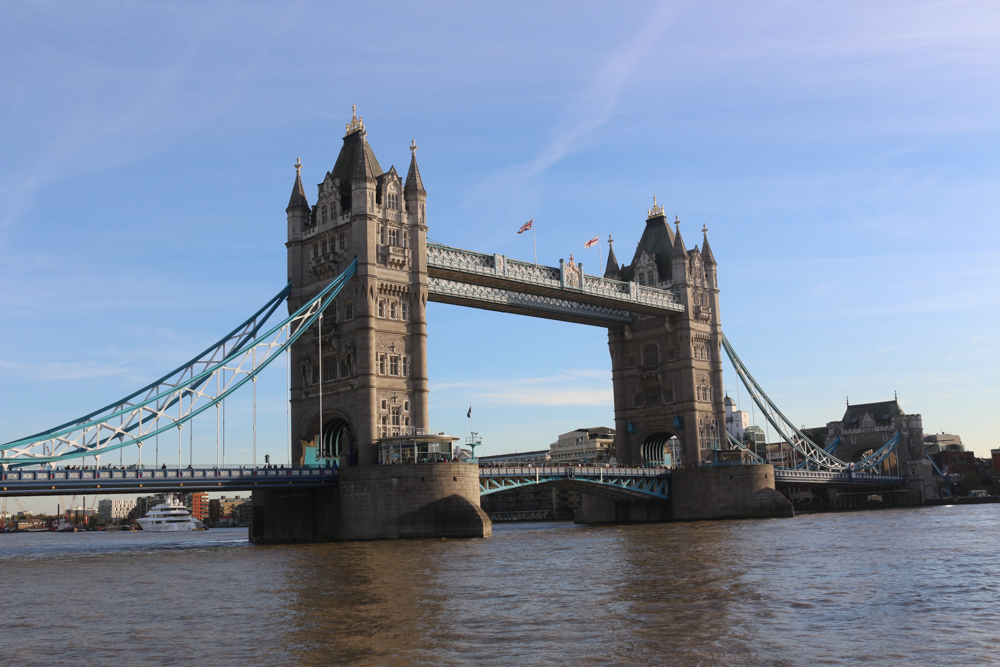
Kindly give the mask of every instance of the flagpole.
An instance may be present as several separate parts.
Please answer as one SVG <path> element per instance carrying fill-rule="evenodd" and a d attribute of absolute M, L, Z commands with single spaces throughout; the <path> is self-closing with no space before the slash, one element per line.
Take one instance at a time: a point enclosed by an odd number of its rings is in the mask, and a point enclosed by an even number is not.
<path fill-rule="evenodd" d="M 598 234 L 598 240 L 597 244 L 599 260 L 599 272 L 598 277 L 603 277 L 602 256 L 600 242 L 599 240 L 600 234 Z"/>
<path fill-rule="evenodd" d="M 538 264 L 537 259 L 537 247 L 535 235 L 535 229 L 533 224 L 532 224 L 533 244 L 535 265 L 537 265 Z"/>

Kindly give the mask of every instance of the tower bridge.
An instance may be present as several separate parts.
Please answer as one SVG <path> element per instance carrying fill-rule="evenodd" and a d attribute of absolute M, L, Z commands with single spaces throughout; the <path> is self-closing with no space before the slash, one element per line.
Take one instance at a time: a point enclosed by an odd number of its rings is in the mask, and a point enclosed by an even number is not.
<path fill-rule="evenodd" d="M 422 462 L 449 458 L 452 440 L 429 427 L 426 303 L 431 301 L 607 328 L 612 371 L 617 461 L 639 472 L 583 475 L 577 470 L 544 473 L 545 481 L 569 482 L 594 492 L 593 516 L 631 517 L 623 496 L 636 493 L 672 504 L 659 518 L 709 518 L 790 515 L 792 506 L 774 487 L 780 472 L 726 441 L 722 357 L 726 353 L 764 415 L 803 460 L 800 480 L 833 484 L 851 465 L 805 437 L 767 397 L 722 334 L 717 266 L 704 225 L 700 245 L 686 246 L 677 218 L 671 225 L 655 196 L 630 263 L 619 263 L 611 239 L 604 276 L 589 275 L 571 258 L 551 267 L 429 242 L 427 198 L 412 142 L 405 180 L 393 166 L 384 172 L 369 144 L 362 119 L 356 115 L 348 122 L 339 155 L 317 186 L 316 201 L 309 203 L 299 162 L 286 212 L 288 285 L 245 322 L 190 362 L 129 396 L 81 418 L 0 446 L 0 468 L 10 471 L 138 446 L 165 431 L 181 431 L 187 423 L 250 382 L 255 394 L 258 373 L 281 354 L 287 355 L 292 369 L 289 390 L 292 470 L 282 479 L 217 479 L 216 485 L 254 484 L 254 540 L 287 541 L 439 535 L 489 535 L 491 524 L 479 506 L 479 495 L 516 484 L 542 483 L 542 473 L 502 475 L 467 464 L 429 466 Z M 897 437 L 859 462 L 858 474 L 871 474 L 891 455 L 904 475 L 891 481 L 901 484 L 920 477 L 921 444 L 911 435 Z M 671 450 L 681 454 L 670 476 L 643 471 L 663 464 Z M 305 471 L 340 467 L 336 477 L 304 482 Z M 264 325 L 284 300 L 289 316 L 268 330 Z M 718 466 L 718 452 L 724 451 L 740 466 Z M 309 516 L 309 521 L 288 521 L 288 516 Z"/>

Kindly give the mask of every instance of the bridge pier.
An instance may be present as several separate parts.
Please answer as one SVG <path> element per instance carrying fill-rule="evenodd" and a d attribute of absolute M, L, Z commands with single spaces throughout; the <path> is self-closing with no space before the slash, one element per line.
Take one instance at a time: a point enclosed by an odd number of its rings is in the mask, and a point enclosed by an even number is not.
<path fill-rule="evenodd" d="M 250 532 L 251 541 L 258 543 L 318 542 L 384 539 L 457 537 L 489 537 L 492 533 L 492 523 L 480 507 L 478 465 L 459 463 L 420 463 L 411 464 L 359 466 L 340 469 L 340 485 L 330 489 L 302 490 L 260 490 L 253 493 L 253 520 Z"/>
<path fill-rule="evenodd" d="M 775 488 L 774 469 L 772 465 L 732 465 L 676 469 L 672 474 L 671 485 L 671 496 L 674 520 L 697 520 L 784 517 L 794 516 L 793 504 Z"/>
<path fill-rule="evenodd" d="M 669 521 L 672 517 L 671 505 L 670 501 L 660 500 L 622 501 L 583 493 L 581 497 L 581 506 L 575 511 L 574 523 L 583 524 L 628 523 L 652 523 Z"/>

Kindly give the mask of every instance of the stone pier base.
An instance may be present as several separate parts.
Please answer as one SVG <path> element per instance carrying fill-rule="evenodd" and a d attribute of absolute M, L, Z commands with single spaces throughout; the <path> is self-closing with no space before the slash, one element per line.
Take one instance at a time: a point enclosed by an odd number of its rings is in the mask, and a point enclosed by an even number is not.
<path fill-rule="evenodd" d="M 645 500 L 641 501 L 629 501 L 613 500 L 608 498 L 584 494 L 581 497 L 581 503 L 574 513 L 574 522 L 580 524 L 627 523 L 640 523 L 669 521 L 671 517 L 671 504 L 666 501 Z"/>
<path fill-rule="evenodd" d="M 262 543 L 312 542 L 436 537 L 489 537 L 493 531 L 490 520 L 480 507 L 478 465 L 463 462 L 348 467 L 340 469 L 340 482 L 337 487 L 309 490 L 263 490 L 253 492 L 253 520 L 250 531 L 251 542 Z"/>
<path fill-rule="evenodd" d="M 694 520 L 781 517 L 790 517 L 794 515 L 793 505 L 785 496 L 775 489 L 773 465 L 731 465 L 680 469 L 673 471 L 671 481 L 671 496 L 674 520 Z"/>

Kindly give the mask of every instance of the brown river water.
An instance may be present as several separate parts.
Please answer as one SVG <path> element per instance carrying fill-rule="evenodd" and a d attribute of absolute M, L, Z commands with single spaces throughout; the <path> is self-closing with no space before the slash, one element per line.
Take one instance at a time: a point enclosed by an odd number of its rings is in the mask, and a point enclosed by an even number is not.
<path fill-rule="evenodd" d="M 0 534 L 0 665 L 815 665 L 864 664 L 909 665 L 1000 664 L 1000 504 L 809 515 L 792 519 L 596 527 L 557 523 L 495 524 L 493 538 L 480 540 L 434 540 L 261 547 L 247 543 L 245 529 L 223 529 L 187 534 L 140 533 Z"/>

